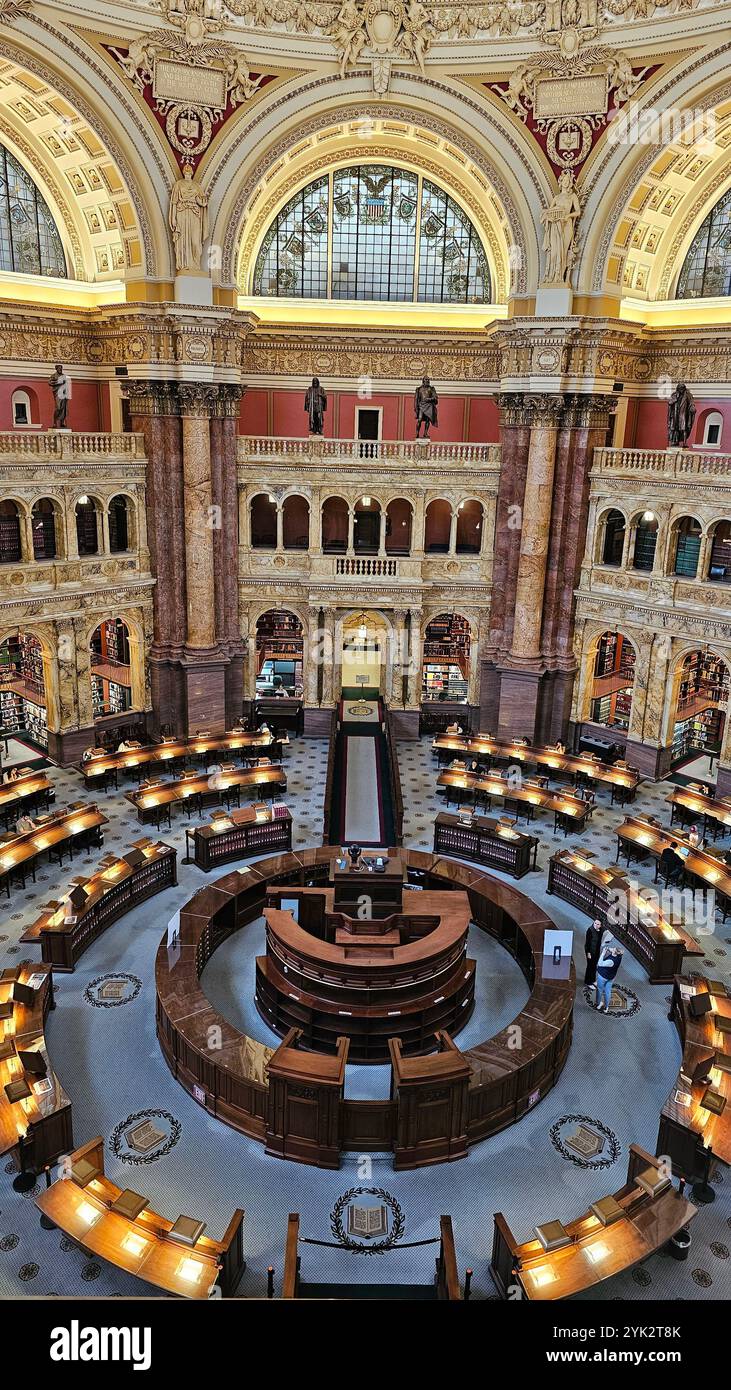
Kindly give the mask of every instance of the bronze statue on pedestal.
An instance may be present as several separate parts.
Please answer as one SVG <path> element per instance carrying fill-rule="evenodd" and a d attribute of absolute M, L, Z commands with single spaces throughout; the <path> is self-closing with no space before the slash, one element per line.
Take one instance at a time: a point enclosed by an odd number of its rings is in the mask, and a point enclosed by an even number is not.
<path fill-rule="evenodd" d="M 324 431 L 324 414 L 327 408 L 327 396 L 317 377 L 313 377 L 312 382 L 306 393 L 304 407 L 308 413 L 309 421 L 309 434 L 322 435 Z"/>
<path fill-rule="evenodd" d="M 668 447 L 673 448 L 684 447 L 691 433 L 696 413 L 696 408 L 694 400 L 689 390 L 683 382 L 679 382 L 668 403 Z"/>
<path fill-rule="evenodd" d="M 429 437 L 430 426 L 438 427 L 438 396 L 436 390 L 431 384 L 428 376 L 424 376 L 421 385 L 416 388 L 414 400 L 414 409 L 416 420 L 416 437 L 419 439 L 422 423 L 424 427 L 424 438 Z"/>

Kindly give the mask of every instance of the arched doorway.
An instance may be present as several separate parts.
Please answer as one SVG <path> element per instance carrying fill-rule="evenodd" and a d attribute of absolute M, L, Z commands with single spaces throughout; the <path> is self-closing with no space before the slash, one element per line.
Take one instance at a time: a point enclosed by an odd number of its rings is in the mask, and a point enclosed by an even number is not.
<path fill-rule="evenodd" d="M 633 645 L 624 635 L 616 631 L 605 631 L 598 639 L 594 661 L 593 680 L 591 695 L 591 722 L 610 728 L 628 729 L 631 715 L 636 655 Z"/>
<path fill-rule="evenodd" d="M 90 641 L 90 663 L 93 715 L 95 720 L 124 712 L 132 708 L 132 687 L 130 641 L 129 630 L 124 620 L 118 617 L 113 617 L 102 622 L 93 632 Z"/>
<path fill-rule="evenodd" d="M 40 641 L 32 634 L 19 632 L 0 643 L 0 732 L 2 736 L 24 738 L 45 749 L 48 745 L 46 684 L 44 670 L 43 651 Z"/>
<path fill-rule="evenodd" d="M 425 633 L 422 669 L 422 702 L 452 702 L 467 703 L 471 640 L 469 620 L 458 614 L 440 614 L 429 622 Z"/>
<path fill-rule="evenodd" d="M 729 687 L 729 669 L 725 662 L 706 647 L 688 652 L 680 664 L 672 725 L 671 766 L 675 766 L 698 757 L 715 757 L 720 752 L 728 709 Z"/>
<path fill-rule="evenodd" d="M 342 694 L 346 698 L 357 696 L 374 699 L 380 694 L 387 694 L 388 649 L 389 627 L 383 615 L 377 611 L 360 611 L 344 618 L 342 626 L 342 650 L 341 673 Z"/>
<path fill-rule="evenodd" d="M 256 625 L 256 695 L 271 695 L 279 692 L 290 695 L 302 690 L 304 638 L 302 623 L 296 615 L 284 610 L 268 610 L 258 618 Z"/>

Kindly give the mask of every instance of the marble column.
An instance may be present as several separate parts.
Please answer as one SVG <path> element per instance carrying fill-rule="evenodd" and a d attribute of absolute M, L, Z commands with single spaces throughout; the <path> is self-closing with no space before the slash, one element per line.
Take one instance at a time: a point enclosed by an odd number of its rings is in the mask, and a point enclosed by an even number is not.
<path fill-rule="evenodd" d="M 517 573 L 514 596 L 514 619 L 510 651 L 501 675 L 497 736 L 534 735 L 538 704 L 538 685 L 543 671 L 541 645 L 543 601 L 549 545 L 557 437 L 560 413 L 563 407 L 563 396 L 545 396 L 525 397 L 525 404 L 533 412 L 522 511 Z"/>
<path fill-rule="evenodd" d="M 108 506 L 103 504 L 100 511 L 97 512 L 97 522 L 99 541 L 99 551 L 104 555 L 110 554 L 110 535 Z"/>
<path fill-rule="evenodd" d="M 323 678 L 322 683 L 322 706 L 333 706 L 336 696 L 334 688 L 335 644 L 335 630 L 336 616 L 335 609 L 331 607 L 325 607 L 323 611 L 324 621 L 322 640 L 320 646 Z"/>
<path fill-rule="evenodd" d="M 553 482 L 553 499 L 543 603 L 541 649 L 545 672 L 541 685 L 535 736 L 540 742 L 553 742 L 558 738 L 565 738 L 570 715 L 572 694 L 577 668 L 573 645 L 573 621 L 575 606 L 575 591 L 579 584 L 588 528 L 590 483 L 589 478 L 595 448 L 604 444 L 615 404 L 615 397 L 573 394 L 566 397 L 559 424 Z"/>
<path fill-rule="evenodd" d="M 396 609 L 393 614 L 393 625 L 391 637 L 391 650 L 389 654 L 388 673 L 385 694 L 389 703 L 395 706 L 404 707 L 404 675 L 408 668 L 407 637 L 406 625 L 408 614 L 408 610 Z"/>
<path fill-rule="evenodd" d="M 512 640 L 513 606 L 519 559 L 520 523 L 525 486 L 530 434 L 531 411 L 521 393 L 504 393 L 498 397 L 500 412 L 501 465 L 495 523 L 490 619 L 484 647 L 481 651 L 480 698 L 479 726 L 486 730 L 497 730 L 501 680 L 499 666 L 506 660 Z"/>
<path fill-rule="evenodd" d="M 407 706 L 412 709 L 418 709 L 421 703 L 422 651 L 423 647 L 421 630 L 423 617 L 421 610 L 412 609 L 410 614 L 411 618 Z"/>
<path fill-rule="evenodd" d="M 449 555 L 454 556 L 456 552 L 458 512 L 457 507 L 453 505 L 450 523 L 450 531 L 448 547 L 448 551 Z"/>
<path fill-rule="evenodd" d="M 305 706 L 310 710 L 318 707 L 318 683 L 319 661 L 322 642 L 319 627 L 319 608 L 310 608 L 309 613 L 308 631 L 306 635 L 306 643 L 304 669 Z"/>
<path fill-rule="evenodd" d="M 241 398 L 245 389 L 232 383 L 218 385 L 211 422 L 211 450 L 214 503 L 220 510 L 220 526 L 214 533 L 214 567 L 216 576 L 217 612 L 220 616 L 217 628 L 218 644 L 225 650 L 228 660 L 225 670 L 225 727 L 230 728 L 242 714 L 244 695 L 244 670 L 246 647 L 243 636 L 239 608 L 239 497 L 237 474 L 237 432 Z"/>
<path fill-rule="evenodd" d="M 186 635 L 186 589 L 181 427 L 176 383 L 165 381 L 132 381 L 123 384 L 129 400 L 132 430 L 143 434 L 147 464 L 146 489 L 147 528 L 151 568 L 156 580 L 153 592 L 153 641 L 148 655 L 152 706 L 150 734 L 156 737 L 162 725 L 170 726 L 176 734 L 183 735 L 187 729 L 185 691 L 181 662 Z"/>

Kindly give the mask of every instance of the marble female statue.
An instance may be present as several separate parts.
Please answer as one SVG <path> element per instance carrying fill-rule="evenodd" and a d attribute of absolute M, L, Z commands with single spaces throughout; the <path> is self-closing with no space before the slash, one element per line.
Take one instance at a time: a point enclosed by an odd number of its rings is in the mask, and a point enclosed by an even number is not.
<path fill-rule="evenodd" d="M 48 382 L 53 392 L 54 404 L 53 429 L 67 429 L 66 421 L 68 406 L 68 402 L 70 395 L 70 384 L 69 379 L 61 364 L 56 364 L 54 373 Z"/>
<path fill-rule="evenodd" d="M 208 233 L 208 199 L 200 183 L 193 178 L 193 171 L 191 165 L 185 165 L 183 178 L 176 180 L 171 196 L 169 215 L 169 221 L 174 243 L 177 272 L 200 270 L 204 242 Z"/>
<path fill-rule="evenodd" d="M 574 186 L 574 178 L 571 171 L 566 169 L 561 172 L 558 182 L 558 191 L 547 208 L 541 214 L 541 222 L 544 228 L 543 250 L 545 254 L 543 285 L 569 285 L 570 273 L 574 255 L 574 240 L 575 226 L 581 211 L 581 204 Z"/>

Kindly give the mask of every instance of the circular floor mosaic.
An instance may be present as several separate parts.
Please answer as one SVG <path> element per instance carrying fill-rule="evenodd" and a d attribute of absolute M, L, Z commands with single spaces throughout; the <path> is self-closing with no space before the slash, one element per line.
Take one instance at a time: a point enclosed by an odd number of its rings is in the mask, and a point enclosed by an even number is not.
<path fill-rule="evenodd" d="M 381 1253 L 392 1248 L 403 1236 L 405 1228 L 405 1216 L 399 1203 L 385 1188 L 360 1186 L 349 1189 L 337 1201 L 330 1215 L 331 1229 L 339 1244 L 351 1251 L 366 1254 Z"/>
<path fill-rule="evenodd" d="M 587 1115 L 572 1114 L 561 1117 L 550 1129 L 549 1136 L 554 1147 L 563 1157 L 584 1169 L 599 1169 L 611 1167 L 617 1160 L 621 1152 L 621 1146 L 615 1133 L 601 1122 Z"/>
<path fill-rule="evenodd" d="M 85 1002 L 95 1008 L 116 1008 L 130 1003 L 139 996 L 142 989 L 142 981 L 138 976 L 124 972 L 115 972 L 98 976 L 89 983 L 84 992 Z"/>
<path fill-rule="evenodd" d="M 620 985 L 615 984 L 612 989 L 609 1009 L 606 1011 L 609 1016 L 623 1018 L 628 1018 L 639 1012 L 641 1008 L 641 1003 L 634 990 L 624 984 Z M 587 1004 L 594 1008 L 596 997 L 595 990 L 590 986 L 584 986 L 583 991 L 584 998 Z"/>
<path fill-rule="evenodd" d="M 109 1139 L 109 1146 L 113 1154 L 122 1162 L 134 1165 L 141 1165 L 157 1161 L 171 1151 L 179 1140 L 182 1128 L 179 1121 L 168 1111 L 154 1108 L 140 1111 L 128 1116 L 115 1127 Z"/>

